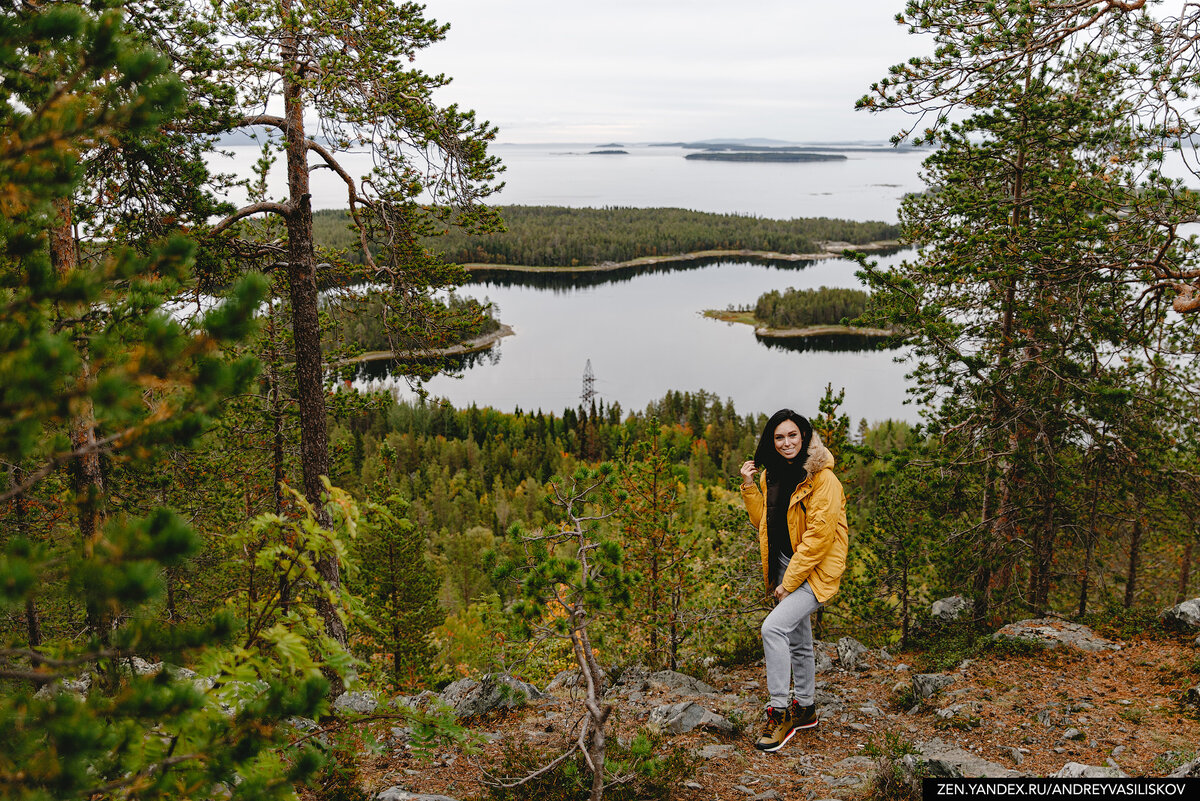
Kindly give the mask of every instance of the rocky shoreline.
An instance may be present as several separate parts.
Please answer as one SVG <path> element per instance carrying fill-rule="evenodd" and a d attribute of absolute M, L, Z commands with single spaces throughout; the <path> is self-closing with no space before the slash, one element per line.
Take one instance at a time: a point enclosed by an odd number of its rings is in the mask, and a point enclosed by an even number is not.
<path fill-rule="evenodd" d="M 373 351 L 338 361 L 334 367 L 366 362 L 405 359 L 414 360 L 439 358 L 466 355 L 490 349 L 503 338 L 516 334 L 510 325 L 501 324 L 497 330 L 446 348 L 417 351 Z"/>
<path fill-rule="evenodd" d="M 674 263 L 682 263 L 714 258 L 735 257 L 787 262 L 806 261 L 840 257 L 845 250 L 874 251 L 900 247 L 900 242 L 893 240 L 856 245 L 845 242 L 820 242 L 822 250 L 814 253 L 797 254 L 745 249 L 727 250 L 708 250 L 664 256 L 649 256 L 621 262 L 604 262 L 596 265 L 566 266 L 540 266 L 481 263 L 470 263 L 461 265 L 472 274 L 503 273 L 560 273 L 583 274 L 600 273 Z"/>

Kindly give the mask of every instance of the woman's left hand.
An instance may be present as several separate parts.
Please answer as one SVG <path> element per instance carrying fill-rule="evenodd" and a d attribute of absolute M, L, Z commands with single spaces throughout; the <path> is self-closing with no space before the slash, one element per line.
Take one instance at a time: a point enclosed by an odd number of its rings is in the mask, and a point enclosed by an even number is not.
<path fill-rule="evenodd" d="M 777 602 L 780 602 L 786 598 L 790 593 L 784 589 L 782 585 L 775 587 L 774 594 L 775 598 Z"/>

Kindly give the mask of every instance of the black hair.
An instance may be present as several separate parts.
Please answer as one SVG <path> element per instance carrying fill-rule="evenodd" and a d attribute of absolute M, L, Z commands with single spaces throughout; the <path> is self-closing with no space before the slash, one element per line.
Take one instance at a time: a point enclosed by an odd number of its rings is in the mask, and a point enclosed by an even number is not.
<path fill-rule="evenodd" d="M 790 409 L 780 409 L 769 418 L 761 435 L 754 457 L 755 463 L 767 471 L 768 481 L 771 480 L 772 470 L 778 476 L 789 469 L 800 468 L 802 477 L 806 475 L 803 467 L 813 435 L 812 425 L 805 417 Z M 777 451 L 774 444 L 774 433 L 777 427 L 788 419 L 797 425 L 802 438 L 800 451 L 795 462 L 790 465 Z"/>

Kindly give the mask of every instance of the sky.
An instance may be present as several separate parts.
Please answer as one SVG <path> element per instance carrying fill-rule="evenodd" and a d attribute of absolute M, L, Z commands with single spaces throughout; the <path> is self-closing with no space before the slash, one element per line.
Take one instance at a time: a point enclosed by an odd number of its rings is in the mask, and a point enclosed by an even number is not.
<path fill-rule="evenodd" d="M 854 111 L 854 102 L 893 65 L 928 50 L 928 41 L 912 36 L 893 20 L 904 0 L 606 0 L 426 0 L 426 16 L 452 25 L 445 40 L 420 53 L 414 66 L 454 78 L 437 98 L 442 103 L 455 102 L 497 125 L 501 143 L 689 141 L 716 138 L 766 138 L 797 142 L 886 140 L 909 120 L 903 112 L 876 114 Z"/>

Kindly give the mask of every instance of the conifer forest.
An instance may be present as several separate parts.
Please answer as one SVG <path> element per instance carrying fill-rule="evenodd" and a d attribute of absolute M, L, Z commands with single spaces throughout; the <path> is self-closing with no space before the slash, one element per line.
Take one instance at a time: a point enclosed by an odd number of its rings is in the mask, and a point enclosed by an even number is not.
<path fill-rule="evenodd" d="M 413 4 L 381 0 L 96 0 L 87 3 L 16 0 L 0 10 L 0 797 L 11 799 L 376 799 L 370 772 L 402 729 L 411 778 L 433 763 L 448 776 L 470 762 L 484 779 L 456 789 L 463 799 L 740 797 L 699 790 L 700 760 L 613 703 L 599 687 L 643 668 L 710 680 L 716 671 L 762 671 L 759 627 L 768 608 L 757 538 L 741 502 L 739 467 L 752 456 L 768 416 L 702 390 L 672 391 L 642 409 L 593 398 L 563 409 L 503 409 L 353 390 L 350 360 L 370 350 L 407 354 L 394 367 L 413 385 L 461 366 L 445 349 L 499 328 L 504 313 L 455 294 L 471 278 L 464 263 L 575 267 L 715 249 L 810 254 L 827 242 L 848 243 L 863 290 L 775 291 L 757 300 L 757 316 L 781 327 L 844 322 L 890 330 L 907 349 L 915 421 L 849 419 L 843 389 L 830 382 L 819 408 L 802 409 L 832 453 L 847 499 L 851 551 L 841 588 L 815 624 L 818 641 L 849 639 L 919 665 L 951 652 L 964 659 L 1000 658 L 990 634 L 1014 620 L 1063 619 L 1111 634 L 1181 638 L 1160 613 L 1200 595 L 1200 168 L 1197 160 L 1200 11 L 1168 12 L 1144 2 L 970 3 L 910 0 L 898 23 L 937 42 L 932 53 L 895 66 L 857 102 L 862 114 L 895 114 L 897 141 L 924 145 L 923 191 L 905 196 L 897 225 L 824 219 L 778 220 L 667 209 L 501 206 L 496 126 L 446 99 L 449 76 L 422 72 L 420 51 L 454 33 Z M 480 738 L 505 723 L 504 712 L 476 718 L 425 700 L 457 682 L 501 675 L 542 688 L 570 672 L 578 681 L 561 748 Z M 223 136 L 261 134 L 262 159 L 251 174 L 220 174 L 205 161 Z M 1179 704 L 1153 716 L 1195 722 L 1200 663 L 1195 657 L 1177 672 L 1156 674 Z M 318 168 L 339 176 L 339 210 L 313 212 L 310 174 Z M 957 594 L 971 611 L 950 628 L 931 619 L 930 604 Z M 908 798 L 882 772 L 844 798 Z M 894 267 L 852 248 L 887 239 L 910 249 Z M 862 753 L 899 765 L 898 739 L 878 733 Z M 348 151 L 370 151 L 375 171 L 365 180 L 344 166 Z M 268 171 L 287 173 L 282 198 L 267 190 Z M 733 718 L 728 743 L 758 722 Z"/>

